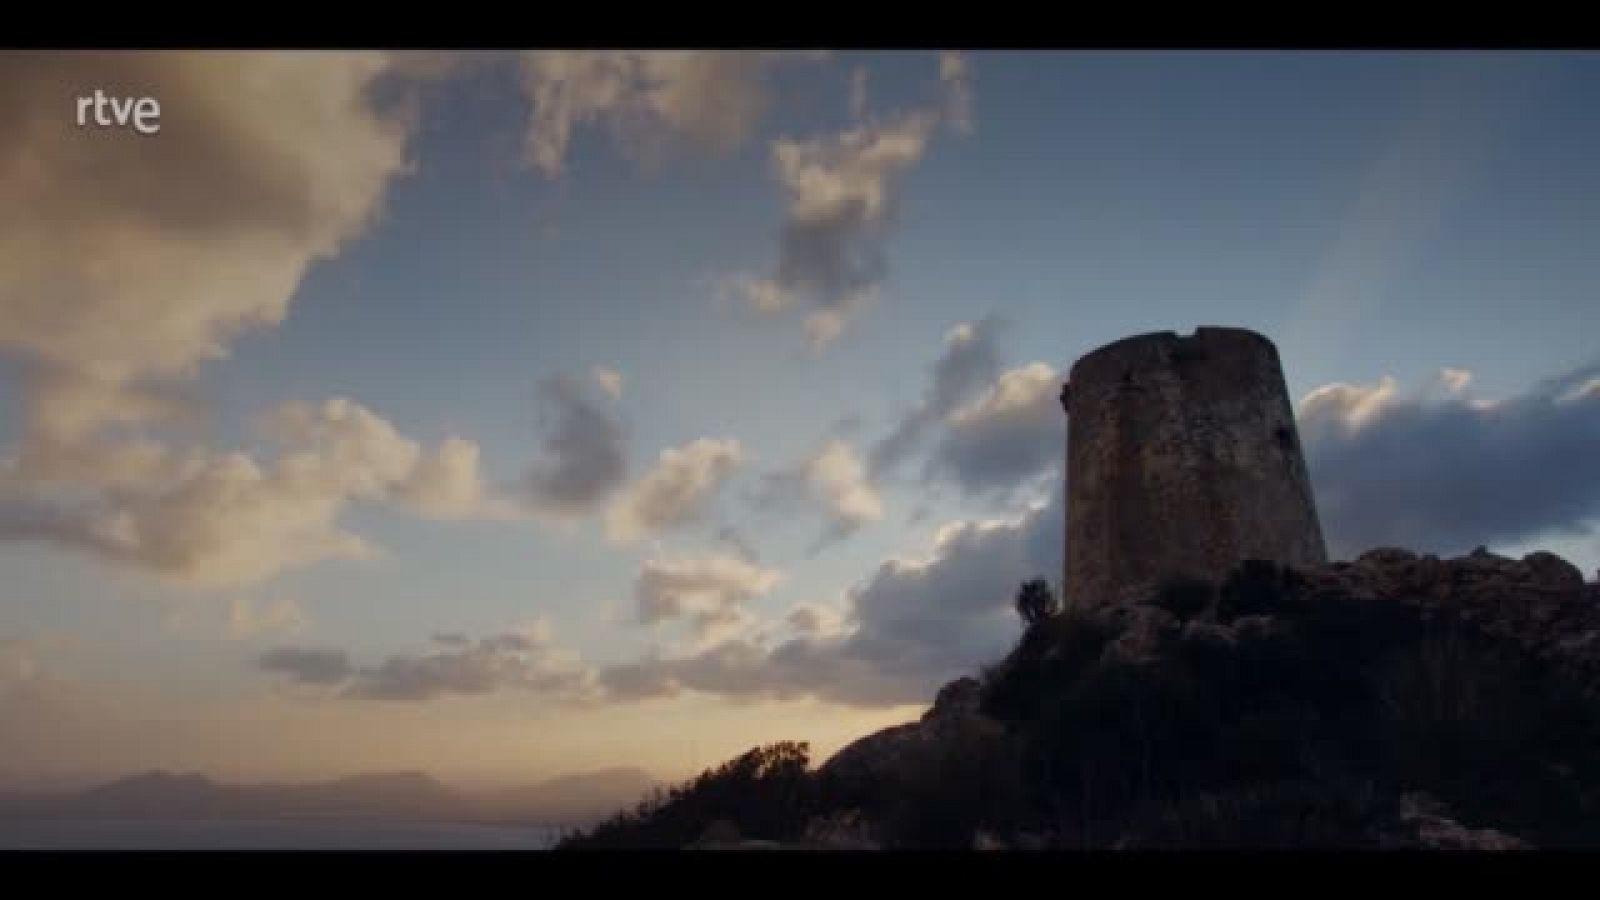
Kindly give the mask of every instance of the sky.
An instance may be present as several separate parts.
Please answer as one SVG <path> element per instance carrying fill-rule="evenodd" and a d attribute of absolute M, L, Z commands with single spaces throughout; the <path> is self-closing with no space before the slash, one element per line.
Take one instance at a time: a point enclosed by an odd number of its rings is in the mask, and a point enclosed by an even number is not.
<path fill-rule="evenodd" d="M 0 59 L 0 443 L 0 786 L 73 785 L 155 767 L 257 781 L 419 768 L 458 784 L 508 784 L 626 764 L 678 779 L 762 742 L 809 740 L 816 756 L 922 711 L 940 685 L 1002 655 L 1020 630 L 1010 602 L 1019 583 L 1061 571 L 1065 418 L 1055 397 L 1074 359 L 1127 334 L 1221 325 L 1257 329 L 1278 344 L 1332 555 L 1392 544 L 1432 553 L 1556 551 L 1592 576 L 1600 566 L 1600 229 L 1600 57 L 1592 53 L 981 51 L 814 52 L 692 51 L 4 53 Z M 76 123 L 74 99 L 95 91 L 160 102 L 159 131 Z"/>

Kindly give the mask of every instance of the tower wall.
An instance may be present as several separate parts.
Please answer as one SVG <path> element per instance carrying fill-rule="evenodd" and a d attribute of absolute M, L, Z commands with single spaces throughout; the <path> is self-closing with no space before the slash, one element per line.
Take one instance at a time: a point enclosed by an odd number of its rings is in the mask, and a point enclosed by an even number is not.
<path fill-rule="evenodd" d="M 1071 604 L 1115 603 L 1126 592 L 1179 574 L 1218 580 L 1243 559 L 1269 559 L 1296 566 L 1325 563 L 1326 551 L 1279 356 L 1272 342 L 1255 332 L 1229 328 L 1201 328 L 1187 337 L 1168 331 L 1135 336 L 1106 345 L 1077 360 L 1061 398 L 1069 416 L 1065 592 Z"/>

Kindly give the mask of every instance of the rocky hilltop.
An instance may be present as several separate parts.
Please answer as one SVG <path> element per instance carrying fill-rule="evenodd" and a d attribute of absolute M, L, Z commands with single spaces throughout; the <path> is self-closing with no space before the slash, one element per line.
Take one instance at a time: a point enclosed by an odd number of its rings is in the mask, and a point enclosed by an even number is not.
<path fill-rule="evenodd" d="M 1301 569 L 1248 561 L 1219 582 L 1173 581 L 1133 591 L 1112 604 L 1086 604 L 1033 619 L 1010 654 L 981 673 L 946 684 L 922 719 L 863 737 L 812 770 L 803 744 L 761 748 L 564 842 L 564 848 L 639 846 L 867 848 L 1088 849 L 1159 847 L 1312 847 L 1494 850 L 1600 846 L 1600 587 L 1556 555 L 1536 552 L 1517 561 L 1482 550 L 1451 560 L 1384 547 L 1354 560 Z"/>

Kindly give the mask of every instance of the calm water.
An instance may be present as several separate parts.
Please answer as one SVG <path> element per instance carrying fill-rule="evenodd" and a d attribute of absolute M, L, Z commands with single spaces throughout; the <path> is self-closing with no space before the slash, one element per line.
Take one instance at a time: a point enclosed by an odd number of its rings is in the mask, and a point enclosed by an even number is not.
<path fill-rule="evenodd" d="M 193 850 L 239 851 L 276 850 L 357 851 L 510 851 L 547 849 L 558 836 L 558 829 L 449 823 L 426 824 L 347 821 L 252 820 L 0 820 L 0 850 L 97 850 L 120 851 Z"/>

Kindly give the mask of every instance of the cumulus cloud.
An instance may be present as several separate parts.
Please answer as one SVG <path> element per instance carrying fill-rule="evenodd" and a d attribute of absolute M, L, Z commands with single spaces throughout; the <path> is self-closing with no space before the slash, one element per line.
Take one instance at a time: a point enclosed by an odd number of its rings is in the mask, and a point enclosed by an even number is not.
<path fill-rule="evenodd" d="M 472 640 L 459 635 L 436 635 L 433 649 L 417 653 L 392 655 L 376 666 L 356 668 L 344 652 L 312 648 L 280 647 L 262 656 L 258 664 L 266 671 L 287 676 L 292 682 L 334 688 L 344 697 L 369 700 L 424 701 L 452 695 L 480 695 L 508 688 L 577 699 L 586 692 L 590 675 L 571 654 L 555 645 L 547 627 L 537 623 L 529 628 Z"/>
<path fill-rule="evenodd" d="M 1017 626 L 1011 606 L 1017 586 L 1031 576 L 1050 577 L 1061 569 L 1063 496 L 1058 493 L 1014 520 L 953 522 L 939 532 L 930 555 L 920 560 L 890 560 L 848 592 L 842 612 L 816 605 L 800 606 L 787 618 L 795 636 L 777 642 L 758 635 L 731 638 L 686 656 L 658 657 L 604 667 L 596 676 L 614 702 L 669 697 L 688 691 L 742 699 L 790 699 L 808 696 L 855 706 L 878 707 L 925 702 L 933 688 L 998 657 L 1015 638 Z"/>
<path fill-rule="evenodd" d="M 1421 551 L 1454 553 L 1492 542 L 1512 542 L 1549 533 L 1586 531 L 1588 521 L 1600 515 L 1600 468 L 1593 463 L 1600 445 L 1600 390 L 1590 385 L 1600 366 L 1589 366 L 1552 379 L 1517 397 L 1492 402 L 1473 397 L 1469 372 L 1445 369 L 1432 384 L 1404 393 L 1392 377 L 1373 385 L 1330 384 L 1311 392 L 1300 404 L 1299 421 L 1321 520 L 1333 554 L 1343 558 L 1376 545 L 1398 545 Z"/>
<path fill-rule="evenodd" d="M 974 403 L 957 409 L 948 416 L 931 461 L 931 470 L 949 475 L 968 493 L 1009 492 L 1026 487 L 1040 478 L 1060 472 L 1065 452 L 1066 422 L 1059 401 L 1062 374 L 1048 364 L 1037 362 L 1003 373 Z"/>
<path fill-rule="evenodd" d="M 846 621 L 842 612 L 834 606 L 814 603 L 809 603 L 794 607 L 785 618 L 786 624 L 798 635 L 813 638 L 825 638 L 839 636 L 845 632 Z"/>
<path fill-rule="evenodd" d="M 405 701 L 424 701 L 447 695 L 474 695 L 509 689 L 564 695 L 582 691 L 588 673 L 547 641 L 515 633 L 480 639 L 470 647 L 445 647 L 430 653 L 391 656 L 378 666 L 362 670 L 347 690 L 351 696 L 366 699 Z"/>
<path fill-rule="evenodd" d="M 912 453 L 929 431 L 945 417 L 973 399 L 997 376 L 1000 367 L 997 334 L 1001 327 L 1000 321 L 991 315 L 977 321 L 958 324 L 947 333 L 943 350 L 931 368 L 923 396 L 918 405 L 900 419 L 890 433 L 873 446 L 870 452 L 870 470 L 874 477 L 881 476 Z"/>
<path fill-rule="evenodd" d="M 1014 639 L 1017 627 L 1011 605 L 1017 585 L 1030 577 L 1056 578 L 1064 545 L 1064 489 L 1058 479 L 1049 498 L 1013 518 L 956 521 L 939 530 L 928 553 L 917 559 L 891 559 L 846 592 L 838 605 L 810 603 L 791 609 L 781 620 L 786 629 L 715 627 L 726 610 L 748 608 L 749 599 L 769 589 L 775 575 L 747 561 L 659 560 L 641 572 L 637 595 L 643 620 L 707 622 L 705 639 L 690 649 L 591 668 L 570 662 L 555 681 L 557 696 L 627 702 L 697 693 L 744 700 L 807 698 L 871 708 L 925 702 L 935 686 L 997 658 Z M 1393 380 L 1370 386 L 1330 385 L 1313 392 L 1301 404 L 1300 421 L 1330 536 L 1359 548 L 1377 543 L 1469 544 L 1576 526 L 1600 508 L 1600 492 L 1587 461 L 1600 434 L 1600 369 L 1591 366 L 1551 380 L 1516 398 L 1491 402 L 1472 396 L 1470 373 L 1453 369 L 1416 391 L 1403 393 Z M 960 406 L 946 418 L 992 435 L 1035 435 L 1025 411 L 1054 400 L 1056 373 L 1039 364 L 1006 372 L 976 401 Z M 394 690 L 394 694 L 417 698 L 524 684 L 525 678 L 458 674 L 428 681 L 456 685 L 448 690 Z M 481 643 L 453 635 L 441 640 L 443 655 L 482 654 Z M 398 657 L 389 679 L 407 685 L 414 657 Z M 1019 463 L 984 463 L 973 471 L 1029 469 Z M 382 696 L 370 687 L 351 696 Z"/>
<path fill-rule="evenodd" d="M 450 70 L 438 60 L 385 53 L 21 53 L 0 58 L 0 114 L 8 123 L 0 144 L 0 305 L 0 350 L 21 374 L 19 443 L 0 459 L 0 537 L 55 540 L 198 584 L 239 584 L 318 559 L 370 556 L 375 548 L 334 524 L 348 499 L 373 499 L 437 518 L 478 515 L 481 496 L 475 445 L 455 439 L 433 455 L 383 429 L 332 438 L 333 450 L 289 447 L 274 466 L 248 455 L 177 446 L 159 435 L 195 412 L 188 387 L 203 364 L 223 358 L 239 334 L 280 324 L 306 270 L 367 230 L 381 213 L 385 189 L 406 170 L 411 118 L 393 90 Z M 160 98 L 166 112 L 158 140 L 121 129 L 77 129 L 70 99 L 89 86 Z M 358 412 L 326 430 L 375 426 Z"/>
<path fill-rule="evenodd" d="M 359 500 L 388 505 L 437 519 L 510 514 L 486 489 L 477 467 L 477 447 L 455 439 L 429 454 L 375 413 L 346 398 L 333 398 L 317 406 L 290 402 L 261 418 L 257 428 L 280 448 L 275 461 L 265 464 L 243 452 L 173 451 L 160 444 L 117 444 L 98 451 L 111 463 L 132 455 L 140 465 L 110 464 L 105 472 L 138 471 L 143 478 L 83 496 L 68 485 L 46 491 L 15 458 L 0 463 L 0 538 L 48 540 L 151 570 L 179 584 L 202 588 L 247 585 L 291 568 L 331 559 L 363 559 L 378 556 L 379 548 L 339 525 L 348 504 Z"/>
<path fill-rule="evenodd" d="M 896 217 L 899 178 L 922 158 L 938 117 L 920 112 L 806 140 L 780 139 L 772 145 L 773 168 L 785 194 L 785 219 L 781 234 L 777 270 L 771 277 L 746 280 L 742 287 L 751 305 L 764 312 L 778 312 L 804 303 L 810 306 L 805 325 L 812 346 L 821 348 L 836 338 L 850 317 L 873 300 L 888 271 L 885 243 Z"/>
<path fill-rule="evenodd" d="M 793 467 L 766 476 L 760 501 L 769 507 L 786 508 L 808 504 L 820 509 L 831 523 L 826 539 L 836 539 L 849 535 L 862 526 L 883 518 L 884 501 L 869 479 L 865 465 L 852 445 L 841 438 L 831 438 L 819 449 Z"/>
<path fill-rule="evenodd" d="M 785 211 L 775 271 L 765 276 L 735 278 L 732 285 L 751 307 L 768 314 L 803 308 L 803 328 L 810 347 L 820 350 L 838 338 L 854 316 L 875 299 L 888 274 L 887 243 L 897 221 L 902 177 L 920 162 L 938 125 L 947 121 L 960 131 L 971 128 L 970 66 L 961 54 L 947 53 L 940 57 L 939 76 L 946 98 L 937 106 L 878 118 L 867 113 L 867 77 L 863 69 L 854 74 L 849 85 L 853 124 L 849 128 L 804 139 L 785 137 L 771 142 L 772 169 L 784 193 Z"/>
<path fill-rule="evenodd" d="M 700 438 L 680 447 L 663 450 L 655 467 L 620 495 L 609 510 L 607 521 L 608 534 L 613 540 L 626 541 L 655 533 L 699 519 L 718 490 L 731 476 L 744 459 L 742 447 L 737 440 Z"/>
<path fill-rule="evenodd" d="M 549 177 L 562 174 L 575 132 L 587 126 L 602 126 L 622 152 L 640 164 L 655 165 L 678 152 L 725 154 L 737 149 L 748 139 L 770 106 L 770 74 L 775 64 L 809 55 L 758 51 L 599 51 L 539 50 L 521 56 L 522 85 L 533 107 L 525 143 L 528 161 Z"/>
<path fill-rule="evenodd" d="M 883 513 L 882 499 L 867 479 L 865 468 L 852 446 L 841 440 L 832 440 L 807 462 L 803 470 L 804 479 L 814 497 L 841 528 L 850 529 L 880 519 Z"/>
<path fill-rule="evenodd" d="M 315 407 L 300 403 L 285 404 L 264 418 L 262 429 L 288 450 L 283 465 L 319 477 L 333 492 L 392 503 L 427 518 L 442 519 L 491 517 L 510 514 L 489 488 L 479 465 L 480 451 L 474 442 L 449 437 L 434 453 L 425 453 L 418 443 L 401 435 L 390 422 L 346 397 L 334 397 Z"/>
<path fill-rule="evenodd" d="M 626 478 L 626 436 L 620 422 L 581 381 L 563 376 L 546 380 L 540 388 L 539 427 L 542 434 L 541 454 L 523 478 L 524 499 L 536 511 L 561 518 L 579 518 L 599 508 Z"/>
<path fill-rule="evenodd" d="M 395 56 L 382 53 L 13 53 L 0 61 L 0 116 L 8 122 L 0 146 L 0 254 L 0 350 L 26 363 L 27 391 L 54 391 L 53 403 L 35 407 L 30 432 L 59 440 L 83 437 L 101 424 L 151 411 L 149 382 L 191 376 L 200 363 L 226 356 L 228 343 L 242 331 L 280 323 L 306 269 L 364 231 L 379 213 L 386 186 L 407 169 L 408 122 L 373 103 L 373 87 L 395 71 Z M 82 130 L 73 124 L 71 99 L 89 86 L 160 98 L 166 111 L 158 140 L 120 129 Z"/>
<path fill-rule="evenodd" d="M 647 560 L 643 565 L 635 583 L 635 594 L 640 622 L 653 625 L 682 620 L 689 624 L 692 637 L 698 642 L 713 641 L 729 635 L 751 620 L 746 606 L 752 600 L 769 592 L 783 580 L 779 571 L 728 556 L 710 556 L 701 558 Z"/>
<path fill-rule="evenodd" d="M 338 685 L 346 681 L 354 671 L 345 651 L 327 648 L 284 646 L 271 649 L 259 657 L 258 664 L 265 671 L 286 676 L 292 683 L 320 686 Z"/>
<path fill-rule="evenodd" d="M 618 371 L 608 367 L 598 366 L 593 369 L 592 374 L 599 386 L 614 400 L 620 400 L 623 387 L 623 375 Z"/>
<path fill-rule="evenodd" d="M 432 652 L 391 656 L 378 666 L 355 669 L 341 653 L 286 647 L 262 659 L 262 667 L 301 681 L 337 686 L 342 696 L 361 699 L 420 700 L 504 690 L 527 690 L 558 701 L 585 704 L 670 698 L 690 691 L 741 700 L 814 698 L 858 707 L 885 707 L 926 702 L 933 688 L 996 658 L 1015 638 L 1014 593 L 1021 581 L 1061 571 L 1063 494 L 1058 487 L 1052 497 L 1012 519 L 957 521 L 940 530 L 929 553 L 921 559 L 891 559 L 847 592 L 840 603 L 806 603 L 788 611 L 779 627 L 729 627 L 760 625 L 742 611 L 781 581 L 781 573 L 733 558 L 654 560 L 643 567 L 635 587 L 640 620 L 650 623 L 688 621 L 698 640 L 676 656 L 655 651 L 638 660 L 594 666 L 557 647 L 546 630 L 473 640 L 461 634 L 436 634 Z"/>

